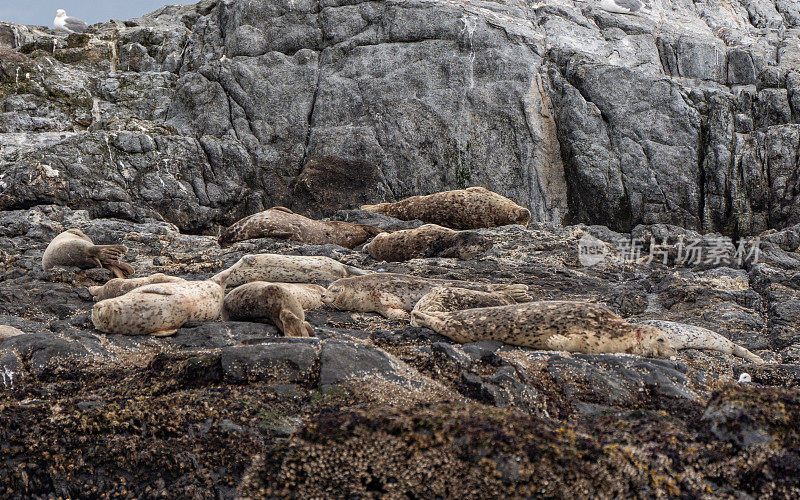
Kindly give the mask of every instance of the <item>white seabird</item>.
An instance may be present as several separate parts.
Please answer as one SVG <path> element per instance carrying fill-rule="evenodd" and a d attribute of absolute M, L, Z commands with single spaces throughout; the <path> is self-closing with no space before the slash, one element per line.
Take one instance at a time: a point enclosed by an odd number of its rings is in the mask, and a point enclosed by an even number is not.
<path fill-rule="evenodd" d="M 639 0 L 600 0 L 598 5 L 601 9 L 612 13 L 633 14 L 642 9 L 643 3 Z"/>
<path fill-rule="evenodd" d="M 69 34 L 74 33 L 83 33 L 88 27 L 87 23 L 75 17 L 68 17 L 64 9 L 59 9 L 53 23 L 54 28 L 58 31 L 64 32 Z"/>

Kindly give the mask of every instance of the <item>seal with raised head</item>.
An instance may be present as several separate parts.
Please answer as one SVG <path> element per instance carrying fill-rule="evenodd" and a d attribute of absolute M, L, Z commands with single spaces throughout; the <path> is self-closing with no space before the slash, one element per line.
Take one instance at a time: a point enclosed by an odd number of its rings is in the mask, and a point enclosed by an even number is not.
<path fill-rule="evenodd" d="M 313 328 L 305 319 L 304 307 L 294 292 L 298 292 L 302 296 L 307 295 L 307 290 L 301 289 L 298 284 L 283 284 L 263 282 L 251 282 L 235 288 L 225 296 L 223 307 L 223 319 L 239 320 L 268 319 L 287 337 L 307 337 L 315 335 Z"/>
<path fill-rule="evenodd" d="M 94 286 L 88 287 L 89 292 L 91 293 L 96 301 L 103 300 L 120 296 L 138 287 L 150 284 L 186 282 L 183 278 L 169 276 L 162 273 L 158 273 L 147 277 L 133 278 L 126 279 L 120 278 L 111 279 L 102 286 Z"/>
<path fill-rule="evenodd" d="M 15 336 L 22 335 L 25 333 L 14 327 L 4 325 L 0 325 L 0 342 L 1 342 Z"/>
<path fill-rule="evenodd" d="M 627 353 L 650 357 L 667 358 L 676 354 L 662 331 L 652 326 L 631 324 L 601 305 L 587 302 L 555 301 L 538 301 L 520 304 L 472 309 L 449 312 L 428 312 L 417 310 L 412 312 L 411 325 L 429 328 L 457 342 L 463 343 L 492 340 L 514 345 L 546 350 L 553 350 L 593 354 L 610 353 Z"/>
<path fill-rule="evenodd" d="M 96 267 L 107 268 L 120 278 L 125 278 L 135 272 L 131 265 L 118 261 L 129 249 L 124 245 L 95 245 L 90 238 L 78 229 L 70 229 L 61 233 L 52 240 L 45 251 L 42 260 L 42 266 L 45 271 L 57 266 L 72 266 L 84 269 Z"/>
<path fill-rule="evenodd" d="M 530 211 L 509 199 L 482 187 L 471 187 L 466 189 L 441 192 L 423 196 L 413 196 L 394 203 L 382 203 L 375 205 L 363 205 L 360 209 L 386 215 L 403 220 L 412 220 L 416 219 L 454 229 L 469 229 L 486 228 L 514 224 L 528 225 L 531 217 Z"/>
<path fill-rule="evenodd" d="M 254 281 L 306 283 L 311 282 L 328 282 L 346 277 L 366 275 L 370 272 L 352 266 L 346 265 L 330 257 L 318 256 L 299 256 L 275 254 L 253 254 L 244 256 L 233 265 L 215 276 L 220 278 L 224 277 L 228 286 L 235 286 Z"/>
<path fill-rule="evenodd" d="M 228 246 L 236 242 L 251 239 L 268 237 L 286 239 L 314 245 L 336 244 L 346 248 L 353 248 L 383 231 L 376 227 L 340 221 L 318 221 L 296 214 L 286 207 L 274 207 L 267 210 L 245 217 L 226 229 L 218 239 L 220 246 Z"/>
<path fill-rule="evenodd" d="M 507 295 L 496 292 L 486 292 L 455 287 L 438 287 L 433 289 L 421 298 L 414 307 L 412 311 L 417 310 L 425 312 L 446 312 L 467 309 L 515 304 L 517 302 Z"/>
<path fill-rule="evenodd" d="M 474 231 L 460 231 L 451 229 L 434 224 L 426 224 L 417 228 L 379 234 L 363 247 L 374 259 L 390 262 L 406 261 L 415 258 L 427 258 L 432 257 L 455 258 L 466 260 L 470 259 L 489 250 L 494 245 L 490 239 Z"/>
<path fill-rule="evenodd" d="M 765 362 L 762 358 L 718 333 L 702 327 L 663 320 L 645 320 L 638 323 L 660 329 L 665 335 L 673 348 L 678 350 L 687 349 L 703 349 L 716 351 L 740 357 L 757 364 L 764 364 Z"/>
<path fill-rule="evenodd" d="M 341 310 L 367 312 L 376 312 L 390 319 L 399 319 L 408 318 L 409 313 L 420 299 L 436 287 L 455 287 L 488 292 L 501 293 L 518 302 L 532 299 L 527 293 L 528 287 L 523 284 L 490 284 L 453 280 L 426 278 L 408 275 L 391 273 L 378 273 L 365 276 L 344 278 L 331 283 L 321 298 L 325 304 Z"/>
<path fill-rule="evenodd" d="M 91 319 L 96 329 L 102 332 L 129 335 L 149 335 L 164 336 L 173 334 L 184 324 L 191 321 L 214 321 L 219 319 L 221 313 L 224 295 L 224 281 L 214 278 L 204 281 L 190 281 L 144 285 L 118 297 L 103 300 L 95 304 L 92 310 Z"/>

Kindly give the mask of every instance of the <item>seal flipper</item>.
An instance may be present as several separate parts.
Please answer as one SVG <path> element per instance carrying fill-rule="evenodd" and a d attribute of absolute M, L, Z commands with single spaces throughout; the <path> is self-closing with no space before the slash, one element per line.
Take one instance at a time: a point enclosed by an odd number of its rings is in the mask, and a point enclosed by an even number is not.
<path fill-rule="evenodd" d="M 344 265 L 345 269 L 348 274 L 348 276 L 362 276 L 367 275 L 372 273 L 373 272 L 347 265 Z"/>
<path fill-rule="evenodd" d="M 134 267 L 122 262 L 116 261 L 113 263 L 107 263 L 106 267 L 114 273 L 117 278 L 127 279 L 130 275 L 135 273 Z"/>
<path fill-rule="evenodd" d="M 513 284 L 509 285 L 500 285 L 493 289 L 495 291 L 501 293 L 506 296 L 519 303 L 532 301 L 534 299 L 528 293 L 528 286 L 523 284 Z"/>
<path fill-rule="evenodd" d="M 286 213 L 293 214 L 295 213 L 287 207 L 280 206 L 276 206 L 271 208 L 274 210 L 281 211 Z"/>
<path fill-rule="evenodd" d="M 282 331 L 285 337 L 308 337 L 309 335 L 305 327 L 306 323 L 302 321 L 293 313 L 287 309 L 282 309 L 279 315 L 279 320 L 283 326 Z"/>
<path fill-rule="evenodd" d="M 122 257 L 128 251 L 128 247 L 124 245 L 94 245 L 87 251 L 90 256 L 96 257 L 105 264 L 108 263 L 112 263 Z"/>
<path fill-rule="evenodd" d="M 311 324 L 307 322 L 304 322 L 304 326 L 308 335 L 306 336 L 310 337 L 314 337 L 315 336 L 315 332 Z"/>
<path fill-rule="evenodd" d="M 377 312 L 383 316 L 389 319 L 409 319 L 409 312 L 403 309 L 399 308 L 395 308 L 390 306 L 384 305 L 380 305 Z"/>

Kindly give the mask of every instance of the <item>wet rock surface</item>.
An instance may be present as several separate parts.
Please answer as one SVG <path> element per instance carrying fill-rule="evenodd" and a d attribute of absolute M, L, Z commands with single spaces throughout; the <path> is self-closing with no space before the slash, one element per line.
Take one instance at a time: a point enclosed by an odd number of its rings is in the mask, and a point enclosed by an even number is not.
<path fill-rule="evenodd" d="M 0 452 L 0 491 L 8 497 L 53 493 L 65 496 L 90 496 L 102 491 L 134 496 L 194 494 L 204 497 L 329 494 L 442 496 L 614 494 L 743 496 L 765 494 L 781 497 L 796 495 L 800 364 L 797 317 L 783 311 L 787 298 L 800 293 L 797 269 L 788 269 L 768 255 L 741 268 L 629 262 L 612 250 L 605 262 L 586 268 L 579 263 L 578 240 L 591 233 L 612 241 L 620 235 L 594 227 L 510 226 L 480 231 L 495 243 L 487 255 L 468 261 L 432 258 L 400 263 L 377 262 L 362 251 L 269 239 L 250 240 L 222 250 L 213 237 L 182 234 L 166 222 L 91 219 L 87 211 L 40 205 L 26 210 L 0 212 L 0 323 L 24 332 L 0 342 Z M 103 283 L 113 275 L 105 269 L 40 268 L 41 255 L 52 237 L 68 227 L 79 227 L 97 243 L 124 243 L 137 277 L 158 272 L 190 279 L 206 279 L 247 253 L 268 252 L 328 256 L 362 268 L 434 277 L 528 284 L 535 299 L 597 300 L 632 320 L 665 319 L 707 327 L 743 345 L 770 363 L 758 366 L 727 354 L 685 349 L 674 359 L 539 351 L 491 342 L 458 344 L 429 330 L 369 313 L 352 313 L 323 308 L 306 314 L 317 335 L 307 339 L 283 338 L 272 324 L 240 322 L 189 323 L 167 338 L 112 336 L 94 330 L 88 315 L 94 302 L 85 287 Z M 678 236 L 678 228 L 642 226 L 635 232 Z M 355 210 L 347 213 L 353 222 L 366 222 L 375 215 Z M 405 223 L 383 216 L 382 224 L 399 226 Z M 737 383 L 742 372 L 751 375 L 751 383 Z"/>

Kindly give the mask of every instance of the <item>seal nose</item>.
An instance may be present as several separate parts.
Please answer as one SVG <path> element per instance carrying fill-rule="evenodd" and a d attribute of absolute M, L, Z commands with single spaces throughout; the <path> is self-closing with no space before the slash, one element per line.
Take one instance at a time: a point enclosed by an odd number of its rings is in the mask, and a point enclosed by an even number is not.
<path fill-rule="evenodd" d="M 518 214 L 516 220 L 518 222 L 521 224 L 526 225 L 530 221 L 531 217 L 531 213 L 528 209 L 522 208 L 518 210 Z"/>
<path fill-rule="evenodd" d="M 332 300 L 331 296 L 326 293 L 328 292 L 323 292 L 323 294 L 321 296 L 321 300 L 324 304 L 329 305 L 331 304 Z"/>

